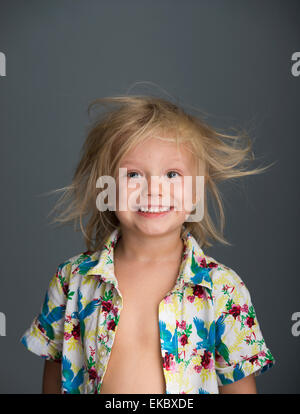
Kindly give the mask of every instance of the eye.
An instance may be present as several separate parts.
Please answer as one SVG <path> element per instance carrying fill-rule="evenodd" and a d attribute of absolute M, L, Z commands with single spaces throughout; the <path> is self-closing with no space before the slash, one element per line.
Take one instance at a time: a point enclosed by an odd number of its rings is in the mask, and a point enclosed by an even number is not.
<path fill-rule="evenodd" d="M 176 174 L 180 176 L 180 174 L 176 171 L 169 171 L 167 174 L 168 178 L 176 178 L 173 176 L 171 176 L 169 175 Z"/>
<path fill-rule="evenodd" d="M 138 172 L 134 171 L 127 173 L 127 177 L 130 178 L 135 178 L 129 175 L 131 174 L 140 174 Z"/>

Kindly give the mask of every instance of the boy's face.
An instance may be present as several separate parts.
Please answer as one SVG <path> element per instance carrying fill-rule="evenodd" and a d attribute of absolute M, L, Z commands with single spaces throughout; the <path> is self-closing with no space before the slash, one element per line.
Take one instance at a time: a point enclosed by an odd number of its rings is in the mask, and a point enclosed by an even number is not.
<path fill-rule="evenodd" d="M 187 149 L 186 144 L 181 144 L 178 151 L 175 143 L 152 137 L 138 145 L 125 155 L 120 164 L 120 168 L 127 169 L 127 175 L 125 170 L 119 170 L 119 175 L 116 180 L 116 193 L 117 209 L 116 214 L 122 226 L 150 235 L 157 235 L 180 229 L 187 216 L 192 210 L 196 200 L 195 195 L 195 181 L 197 173 L 197 162 L 193 154 Z M 170 207 L 167 212 L 144 212 L 139 210 L 140 207 Z M 184 176 L 190 177 L 190 188 L 184 180 Z M 119 210 L 122 201 L 123 207 L 126 211 Z M 120 199 L 120 189 L 123 193 Z"/>

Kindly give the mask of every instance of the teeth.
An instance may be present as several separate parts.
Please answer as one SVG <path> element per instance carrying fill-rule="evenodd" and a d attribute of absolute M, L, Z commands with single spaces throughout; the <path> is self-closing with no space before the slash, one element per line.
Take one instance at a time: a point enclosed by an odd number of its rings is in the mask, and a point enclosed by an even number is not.
<path fill-rule="evenodd" d="M 146 212 L 154 213 L 163 212 L 169 211 L 170 209 L 169 207 L 165 207 L 157 208 L 159 207 L 154 208 L 150 208 L 150 209 L 142 207 L 139 210 L 139 211 Z"/>

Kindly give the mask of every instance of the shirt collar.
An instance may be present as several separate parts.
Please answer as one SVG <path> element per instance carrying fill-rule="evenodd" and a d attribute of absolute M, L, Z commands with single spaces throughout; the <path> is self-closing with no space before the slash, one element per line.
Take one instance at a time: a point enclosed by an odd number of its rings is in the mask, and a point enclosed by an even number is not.
<path fill-rule="evenodd" d="M 210 276 L 210 272 L 212 268 L 217 267 L 217 263 L 209 262 L 209 258 L 204 253 L 195 239 L 189 231 L 185 237 L 183 237 L 184 247 L 182 255 L 182 259 L 178 278 L 176 282 L 181 288 L 184 283 L 192 285 L 200 285 L 212 289 L 212 280 Z M 117 287 L 118 283 L 114 273 L 114 248 L 121 235 L 120 232 L 120 228 L 116 228 L 106 240 L 104 246 L 101 251 L 96 252 L 90 256 L 78 266 L 80 273 L 87 275 L 98 275 L 103 281 L 112 283 L 113 285 Z"/>

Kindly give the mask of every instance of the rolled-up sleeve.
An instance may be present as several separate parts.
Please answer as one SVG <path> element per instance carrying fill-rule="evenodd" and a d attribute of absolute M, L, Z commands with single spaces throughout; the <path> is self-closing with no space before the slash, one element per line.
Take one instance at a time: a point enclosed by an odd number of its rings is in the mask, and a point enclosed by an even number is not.
<path fill-rule="evenodd" d="M 60 362 L 62 358 L 62 350 L 64 334 L 65 309 L 68 296 L 69 270 L 68 261 L 59 265 L 49 284 L 39 314 L 33 320 L 30 326 L 21 337 L 20 342 L 30 351 L 48 360 Z"/>
<path fill-rule="evenodd" d="M 214 282 L 215 320 L 215 363 L 218 385 L 221 386 L 232 383 L 252 374 L 256 376 L 270 369 L 275 364 L 275 360 L 263 337 L 252 301 L 248 290 L 244 283 L 236 272 L 229 268 L 221 272 Z"/>

